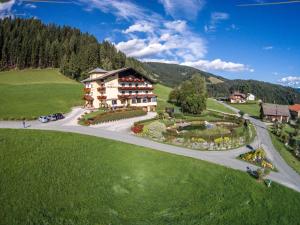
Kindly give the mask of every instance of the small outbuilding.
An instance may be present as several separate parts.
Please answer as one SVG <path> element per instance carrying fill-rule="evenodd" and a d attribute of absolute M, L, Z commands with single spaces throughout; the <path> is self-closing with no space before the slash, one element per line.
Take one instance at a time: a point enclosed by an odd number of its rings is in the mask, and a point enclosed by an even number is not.
<path fill-rule="evenodd" d="M 247 96 L 246 100 L 249 101 L 255 101 L 256 98 L 255 95 L 251 94 L 253 93 L 248 93 Z"/>
<path fill-rule="evenodd" d="M 263 103 L 262 105 L 261 103 L 261 115 L 264 120 L 273 122 L 277 121 L 282 122 L 287 122 L 290 120 L 291 114 L 290 116 L 289 106 L 287 105 L 271 104 L 267 103 Z"/>

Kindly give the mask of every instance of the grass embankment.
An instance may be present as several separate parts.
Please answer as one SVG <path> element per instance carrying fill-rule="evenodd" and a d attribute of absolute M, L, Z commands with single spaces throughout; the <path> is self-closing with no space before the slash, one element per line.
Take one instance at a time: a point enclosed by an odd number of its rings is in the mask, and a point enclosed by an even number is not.
<path fill-rule="evenodd" d="M 258 118 L 260 117 L 260 107 L 258 103 L 244 103 L 242 104 L 230 104 L 231 106 L 236 108 L 251 116 Z"/>
<path fill-rule="evenodd" d="M 68 112 L 72 106 L 80 105 L 83 104 L 82 97 L 82 85 L 60 74 L 57 69 L 53 69 L 33 70 L 30 69 L 18 71 L 18 70 L 2 72 L 0 74 L 0 93 L 1 91 L 0 100 L 1 104 L 0 111 L 0 119 L 20 119 L 24 118 L 29 119 L 34 119 L 39 116 L 59 112 Z"/>
<path fill-rule="evenodd" d="M 175 107 L 173 104 L 169 103 L 168 102 L 169 94 L 172 90 L 172 88 L 165 86 L 161 84 L 156 84 L 158 85 L 155 85 L 154 93 L 158 96 L 158 102 L 157 111 L 164 111 L 165 109 L 165 107 Z M 207 103 L 207 108 L 209 109 L 227 113 L 234 113 L 234 112 L 223 105 L 214 100 L 215 99 L 208 98 Z"/>
<path fill-rule="evenodd" d="M 280 154 L 284 159 L 286 163 L 288 163 L 296 172 L 300 174 L 300 161 L 294 156 L 292 151 L 286 146 L 285 145 L 285 144 L 280 141 L 278 137 L 271 132 L 269 132 L 272 142 L 275 148 Z"/>
<path fill-rule="evenodd" d="M 208 98 L 207 101 L 207 109 L 213 110 L 221 112 L 223 112 L 231 114 L 235 114 L 232 110 L 221 104 L 215 100 L 210 98 Z"/>
<path fill-rule="evenodd" d="M 279 224 L 298 224 L 299 220 L 300 200 L 300 194 L 273 182 L 271 189 L 253 179 L 245 173 L 229 169 L 202 161 L 155 151 L 145 148 L 109 140 L 76 134 L 45 131 L 21 130 L 13 130 L 5 129 L 0 131 L 0 156 L 1 160 L 0 169 L 1 190 L 0 195 L 0 225 L 12 224 L 16 225 L 33 224 L 70 224 L 74 225 L 89 224 L 154 224 L 158 225 L 173 224 L 242 224 Z"/>

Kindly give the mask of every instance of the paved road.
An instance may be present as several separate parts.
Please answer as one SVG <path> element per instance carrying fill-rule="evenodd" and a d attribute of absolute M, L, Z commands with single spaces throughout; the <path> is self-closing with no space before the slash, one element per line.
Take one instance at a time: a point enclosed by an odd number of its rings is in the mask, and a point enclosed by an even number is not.
<path fill-rule="evenodd" d="M 85 111 L 80 108 L 74 108 L 70 114 L 68 114 L 64 120 L 43 124 L 36 122 L 37 121 L 30 122 L 30 129 L 51 130 L 84 134 L 111 139 L 150 148 L 156 150 L 178 155 L 204 160 L 238 170 L 245 171 L 247 167 L 254 169 L 258 167 L 243 161 L 235 159 L 237 156 L 250 150 L 245 147 L 227 151 L 200 151 L 179 147 L 159 143 L 132 135 L 128 132 L 116 132 L 117 124 L 113 124 L 114 129 L 108 129 L 108 126 L 90 127 L 81 126 L 77 125 L 77 118 Z M 300 192 L 300 176 L 289 167 L 274 148 L 272 144 L 268 133 L 264 124 L 256 119 L 249 118 L 256 127 L 258 135 L 253 144 L 253 147 L 257 147 L 260 142 L 266 150 L 268 157 L 272 159 L 274 164 L 279 171 L 280 172 L 272 172 L 269 176 L 270 179 Z M 22 128 L 22 122 L 1 121 L 0 124 L 0 128 Z M 130 126 L 130 119 L 122 121 L 122 127 L 121 131 L 127 130 Z M 154 116 L 149 113 L 149 117 Z M 238 111 L 235 108 L 234 111 Z"/>

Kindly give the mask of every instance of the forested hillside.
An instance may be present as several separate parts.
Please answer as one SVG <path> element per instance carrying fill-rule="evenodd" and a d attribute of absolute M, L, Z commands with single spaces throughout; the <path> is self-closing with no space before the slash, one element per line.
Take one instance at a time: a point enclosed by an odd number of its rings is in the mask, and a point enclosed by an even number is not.
<path fill-rule="evenodd" d="M 145 64 L 145 68 L 153 73 L 156 78 L 162 83 L 168 86 L 174 87 L 175 86 L 179 85 L 183 80 L 187 80 L 191 78 L 193 75 L 198 74 L 205 77 L 208 84 L 209 83 L 219 83 L 225 81 L 226 79 L 222 77 L 196 69 L 191 67 L 178 65 L 176 64 L 171 64 L 152 62 L 147 62 L 143 64 Z"/>
<path fill-rule="evenodd" d="M 143 69 L 144 65 L 134 58 L 129 58 L 123 53 L 119 51 L 110 43 L 106 41 L 99 43 L 95 37 L 86 33 L 82 33 L 80 30 L 65 26 L 61 27 L 52 24 L 46 25 L 39 20 L 33 19 L 15 19 L 7 18 L 0 21 L 0 70 L 4 70 L 18 68 L 18 69 L 31 68 L 41 68 L 52 67 L 59 68 L 63 74 L 75 79 L 81 79 L 86 77 L 87 71 L 98 66 L 108 70 L 117 69 L 125 66 L 132 67 L 149 76 L 152 75 Z"/>
<path fill-rule="evenodd" d="M 182 81 L 190 79 L 194 74 L 198 74 L 206 78 L 207 84 L 208 93 L 210 97 L 223 97 L 228 96 L 234 91 L 239 91 L 245 93 L 252 93 L 265 102 L 275 103 L 282 104 L 289 104 L 300 103 L 300 93 L 295 89 L 288 87 L 280 85 L 273 84 L 265 82 L 252 80 L 229 80 L 219 76 L 196 69 L 191 67 L 178 65 L 174 64 L 154 63 L 145 63 L 147 69 L 150 69 L 153 74 L 164 84 L 173 87 L 181 83 Z"/>

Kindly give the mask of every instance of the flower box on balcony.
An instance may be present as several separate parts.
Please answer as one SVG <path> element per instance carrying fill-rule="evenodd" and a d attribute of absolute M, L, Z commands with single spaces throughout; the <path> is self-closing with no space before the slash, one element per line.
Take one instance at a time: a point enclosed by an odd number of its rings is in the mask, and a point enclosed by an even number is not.
<path fill-rule="evenodd" d="M 84 88 L 83 91 L 84 89 L 84 93 L 90 93 L 91 92 L 91 88 Z"/>
<path fill-rule="evenodd" d="M 97 89 L 100 93 L 100 91 L 105 91 L 106 89 L 106 87 L 104 86 L 100 86 L 102 87 L 98 87 Z"/>
<path fill-rule="evenodd" d="M 107 97 L 108 96 L 97 96 L 98 100 L 105 100 Z"/>

